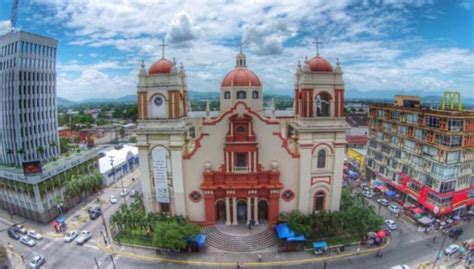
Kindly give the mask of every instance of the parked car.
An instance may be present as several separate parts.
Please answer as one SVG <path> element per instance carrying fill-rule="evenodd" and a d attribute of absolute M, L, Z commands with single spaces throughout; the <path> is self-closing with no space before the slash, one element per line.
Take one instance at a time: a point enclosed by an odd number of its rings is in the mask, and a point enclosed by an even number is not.
<path fill-rule="evenodd" d="M 370 190 L 369 186 L 365 183 L 362 183 L 361 186 L 362 190 L 365 191 L 370 191 Z"/>
<path fill-rule="evenodd" d="M 457 238 L 463 233 L 463 229 L 459 227 L 455 227 L 455 228 L 450 229 L 448 233 L 449 237 L 453 238 Z"/>
<path fill-rule="evenodd" d="M 20 242 L 26 245 L 31 247 L 35 246 L 36 242 L 31 238 L 30 237 L 25 235 L 20 238 Z"/>
<path fill-rule="evenodd" d="M 139 192 L 137 190 L 133 190 L 133 188 L 130 192 L 130 197 L 134 197 L 138 196 Z"/>
<path fill-rule="evenodd" d="M 32 230 L 28 231 L 27 235 L 32 238 L 37 240 L 41 240 L 42 239 L 42 235 L 36 231 L 35 230 Z"/>
<path fill-rule="evenodd" d="M 124 190 L 120 192 L 120 196 L 123 197 L 127 196 L 129 193 L 129 189 L 125 188 L 126 189 L 122 189 Z"/>
<path fill-rule="evenodd" d="M 117 198 L 113 195 L 111 195 L 109 200 L 111 204 L 116 204 L 118 202 Z"/>
<path fill-rule="evenodd" d="M 34 256 L 32 260 L 31 260 L 29 264 L 29 268 L 39 268 L 45 263 L 45 259 L 43 255 L 39 254 L 41 255 L 38 255 Z"/>
<path fill-rule="evenodd" d="M 101 209 L 100 207 L 97 207 L 95 208 L 90 212 L 89 216 L 91 220 L 94 220 L 98 218 L 102 214 Z"/>
<path fill-rule="evenodd" d="M 77 245 L 82 245 L 89 240 L 92 236 L 90 232 L 86 230 L 83 230 L 77 238 L 76 241 L 75 239 Z"/>
<path fill-rule="evenodd" d="M 79 235 L 78 232 L 73 230 L 74 231 L 68 231 L 66 234 L 64 238 L 64 242 L 68 243 L 72 241 Z"/>
<path fill-rule="evenodd" d="M 22 225 L 20 224 L 16 224 L 13 226 L 17 233 L 20 233 L 25 235 L 27 233 L 27 229 Z"/>
<path fill-rule="evenodd" d="M 445 254 L 447 255 L 451 255 L 457 252 L 460 248 L 460 246 L 456 244 L 452 244 L 448 246 L 445 250 Z"/>
<path fill-rule="evenodd" d="M 385 207 L 389 205 L 389 204 L 388 200 L 381 198 L 383 199 L 378 199 L 377 202 L 378 203 L 383 206 L 385 206 Z"/>
<path fill-rule="evenodd" d="M 385 220 L 385 223 L 387 227 L 391 230 L 395 230 L 397 229 L 397 225 L 395 221 L 391 220 Z"/>
<path fill-rule="evenodd" d="M 365 191 L 362 193 L 366 198 L 370 198 L 369 199 L 374 197 L 375 193 L 374 195 L 374 192 L 370 191 Z"/>
<path fill-rule="evenodd" d="M 400 213 L 401 209 L 400 206 L 393 204 L 392 204 L 388 206 L 388 209 L 391 213 L 396 214 Z"/>
<path fill-rule="evenodd" d="M 15 229 L 11 228 L 7 230 L 9 231 L 7 232 L 9 237 L 15 240 L 19 240 L 21 236 L 17 233 Z"/>

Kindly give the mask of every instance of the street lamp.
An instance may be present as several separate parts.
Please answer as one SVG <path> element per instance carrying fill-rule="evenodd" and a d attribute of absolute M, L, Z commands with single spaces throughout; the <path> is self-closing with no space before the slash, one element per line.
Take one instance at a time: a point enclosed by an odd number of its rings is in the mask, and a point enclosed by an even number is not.
<path fill-rule="evenodd" d="M 433 268 L 434 269 L 438 260 L 440 259 L 440 256 L 444 245 L 448 234 L 446 233 L 448 232 L 443 232 L 444 234 L 443 240 L 441 244 L 440 248 L 436 255 L 433 265 L 432 269 Z"/>

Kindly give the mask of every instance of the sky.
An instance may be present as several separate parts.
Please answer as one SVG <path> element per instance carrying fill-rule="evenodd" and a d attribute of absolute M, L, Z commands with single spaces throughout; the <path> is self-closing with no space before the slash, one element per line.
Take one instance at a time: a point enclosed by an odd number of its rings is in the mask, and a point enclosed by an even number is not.
<path fill-rule="evenodd" d="M 266 93 L 292 93 L 297 63 L 316 56 L 315 37 L 321 41 L 320 54 L 334 65 L 338 57 L 344 74 L 345 91 L 358 90 L 369 96 L 372 91 L 401 90 L 416 93 L 441 94 L 445 89 L 461 91 L 464 97 L 474 97 L 474 0 L 434 1 L 401 0 L 395 1 L 356 1 L 334 0 L 225 1 L 115 0 L 20 0 L 16 29 L 53 37 L 59 41 L 57 60 L 57 95 L 75 101 L 91 98 L 113 98 L 136 93 L 137 76 L 141 61 L 148 67 L 161 57 L 161 41 L 165 38 L 167 45 L 164 57 L 184 64 L 188 79 L 188 90 L 201 91 L 219 91 L 222 79 L 234 67 L 241 40 L 247 57 L 247 66 L 259 76 Z M 0 0 L 0 35 L 11 30 L 10 19 L 12 0 Z"/>

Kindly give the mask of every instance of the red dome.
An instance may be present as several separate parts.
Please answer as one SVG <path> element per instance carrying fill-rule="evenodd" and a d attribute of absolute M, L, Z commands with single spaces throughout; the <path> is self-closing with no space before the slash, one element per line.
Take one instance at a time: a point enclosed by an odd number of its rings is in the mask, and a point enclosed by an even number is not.
<path fill-rule="evenodd" d="M 325 59 L 319 56 L 317 56 L 309 60 L 309 66 L 311 71 L 314 72 L 333 72 L 333 69 L 330 63 Z"/>
<path fill-rule="evenodd" d="M 148 73 L 151 74 L 170 73 L 173 65 L 169 60 L 163 58 L 155 62 L 150 66 L 149 71 Z"/>
<path fill-rule="evenodd" d="M 235 68 L 235 69 L 229 72 L 224 78 L 222 82 L 222 87 L 233 86 L 261 86 L 261 84 L 259 79 L 257 75 L 252 71 L 246 68 Z"/>

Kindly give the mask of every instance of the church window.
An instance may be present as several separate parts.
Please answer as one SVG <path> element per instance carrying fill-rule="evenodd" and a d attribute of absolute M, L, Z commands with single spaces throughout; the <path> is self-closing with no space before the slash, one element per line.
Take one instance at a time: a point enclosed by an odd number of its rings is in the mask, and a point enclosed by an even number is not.
<path fill-rule="evenodd" d="M 315 194 L 314 199 L 314 210 L 317 211 L 323 210 L 325 205 L 325 201 L 326 195 L 324 191 L 319 191 Z"/>
<path fill-rule="evenodd" d="M 316 116 L 325 117 L 329 117 L 330 115 L 330 106 L 331 96 L 327 93 L 324 92 L 319 94 L 315 97 Z"/>
<path fill-rule="evenodd" d="M 326 166 L 326 151 L 322 149 L 318 151 L 317 160 L 317 168 L 325 168 Z"/>
<path fill-rule="evenodd" d="M 239 126 L 237 129 L 237 133 L 244 133 L 245 132 L 245 128 L 243 126 Z"/>
<path fill-rule="evenodd" d="M 294 192 L 289 189 L 285 190 L 282 194 L 282 199 L 286 201 L 287 202 L 291 201 L 295 196 Z"/>
<path fill-rule="evenodd" d="M 194 202 L 196 203 L 200 201 L 202 199 L 202 195 L 197 191 L 194 191 L 189 194 L 189 198 Z"/>
<path fill-rule="evenodd" d="M 246 167 L 247 165 L 246 158 L 247 154 L 245 153 L 237 153 L 236 156 L 236 166 L 239 167 Z"/>
<path fill-rule="evenodd" d="M 238 91 L 237 94 L 237 99 L 246 99 L 246 92 L 244 91 Z"/>
<path fill-rule="evenodd" d="M 230 92 L 228 91 L 227 90 L 224 94 L 224 99 L 230 99 Z"/>
<path fill-rule="evenodd" d="M 253 91 L 252 96 L 253 99 L 258 99 L 259 97 L 259 92 L 257 91 Z"/>

